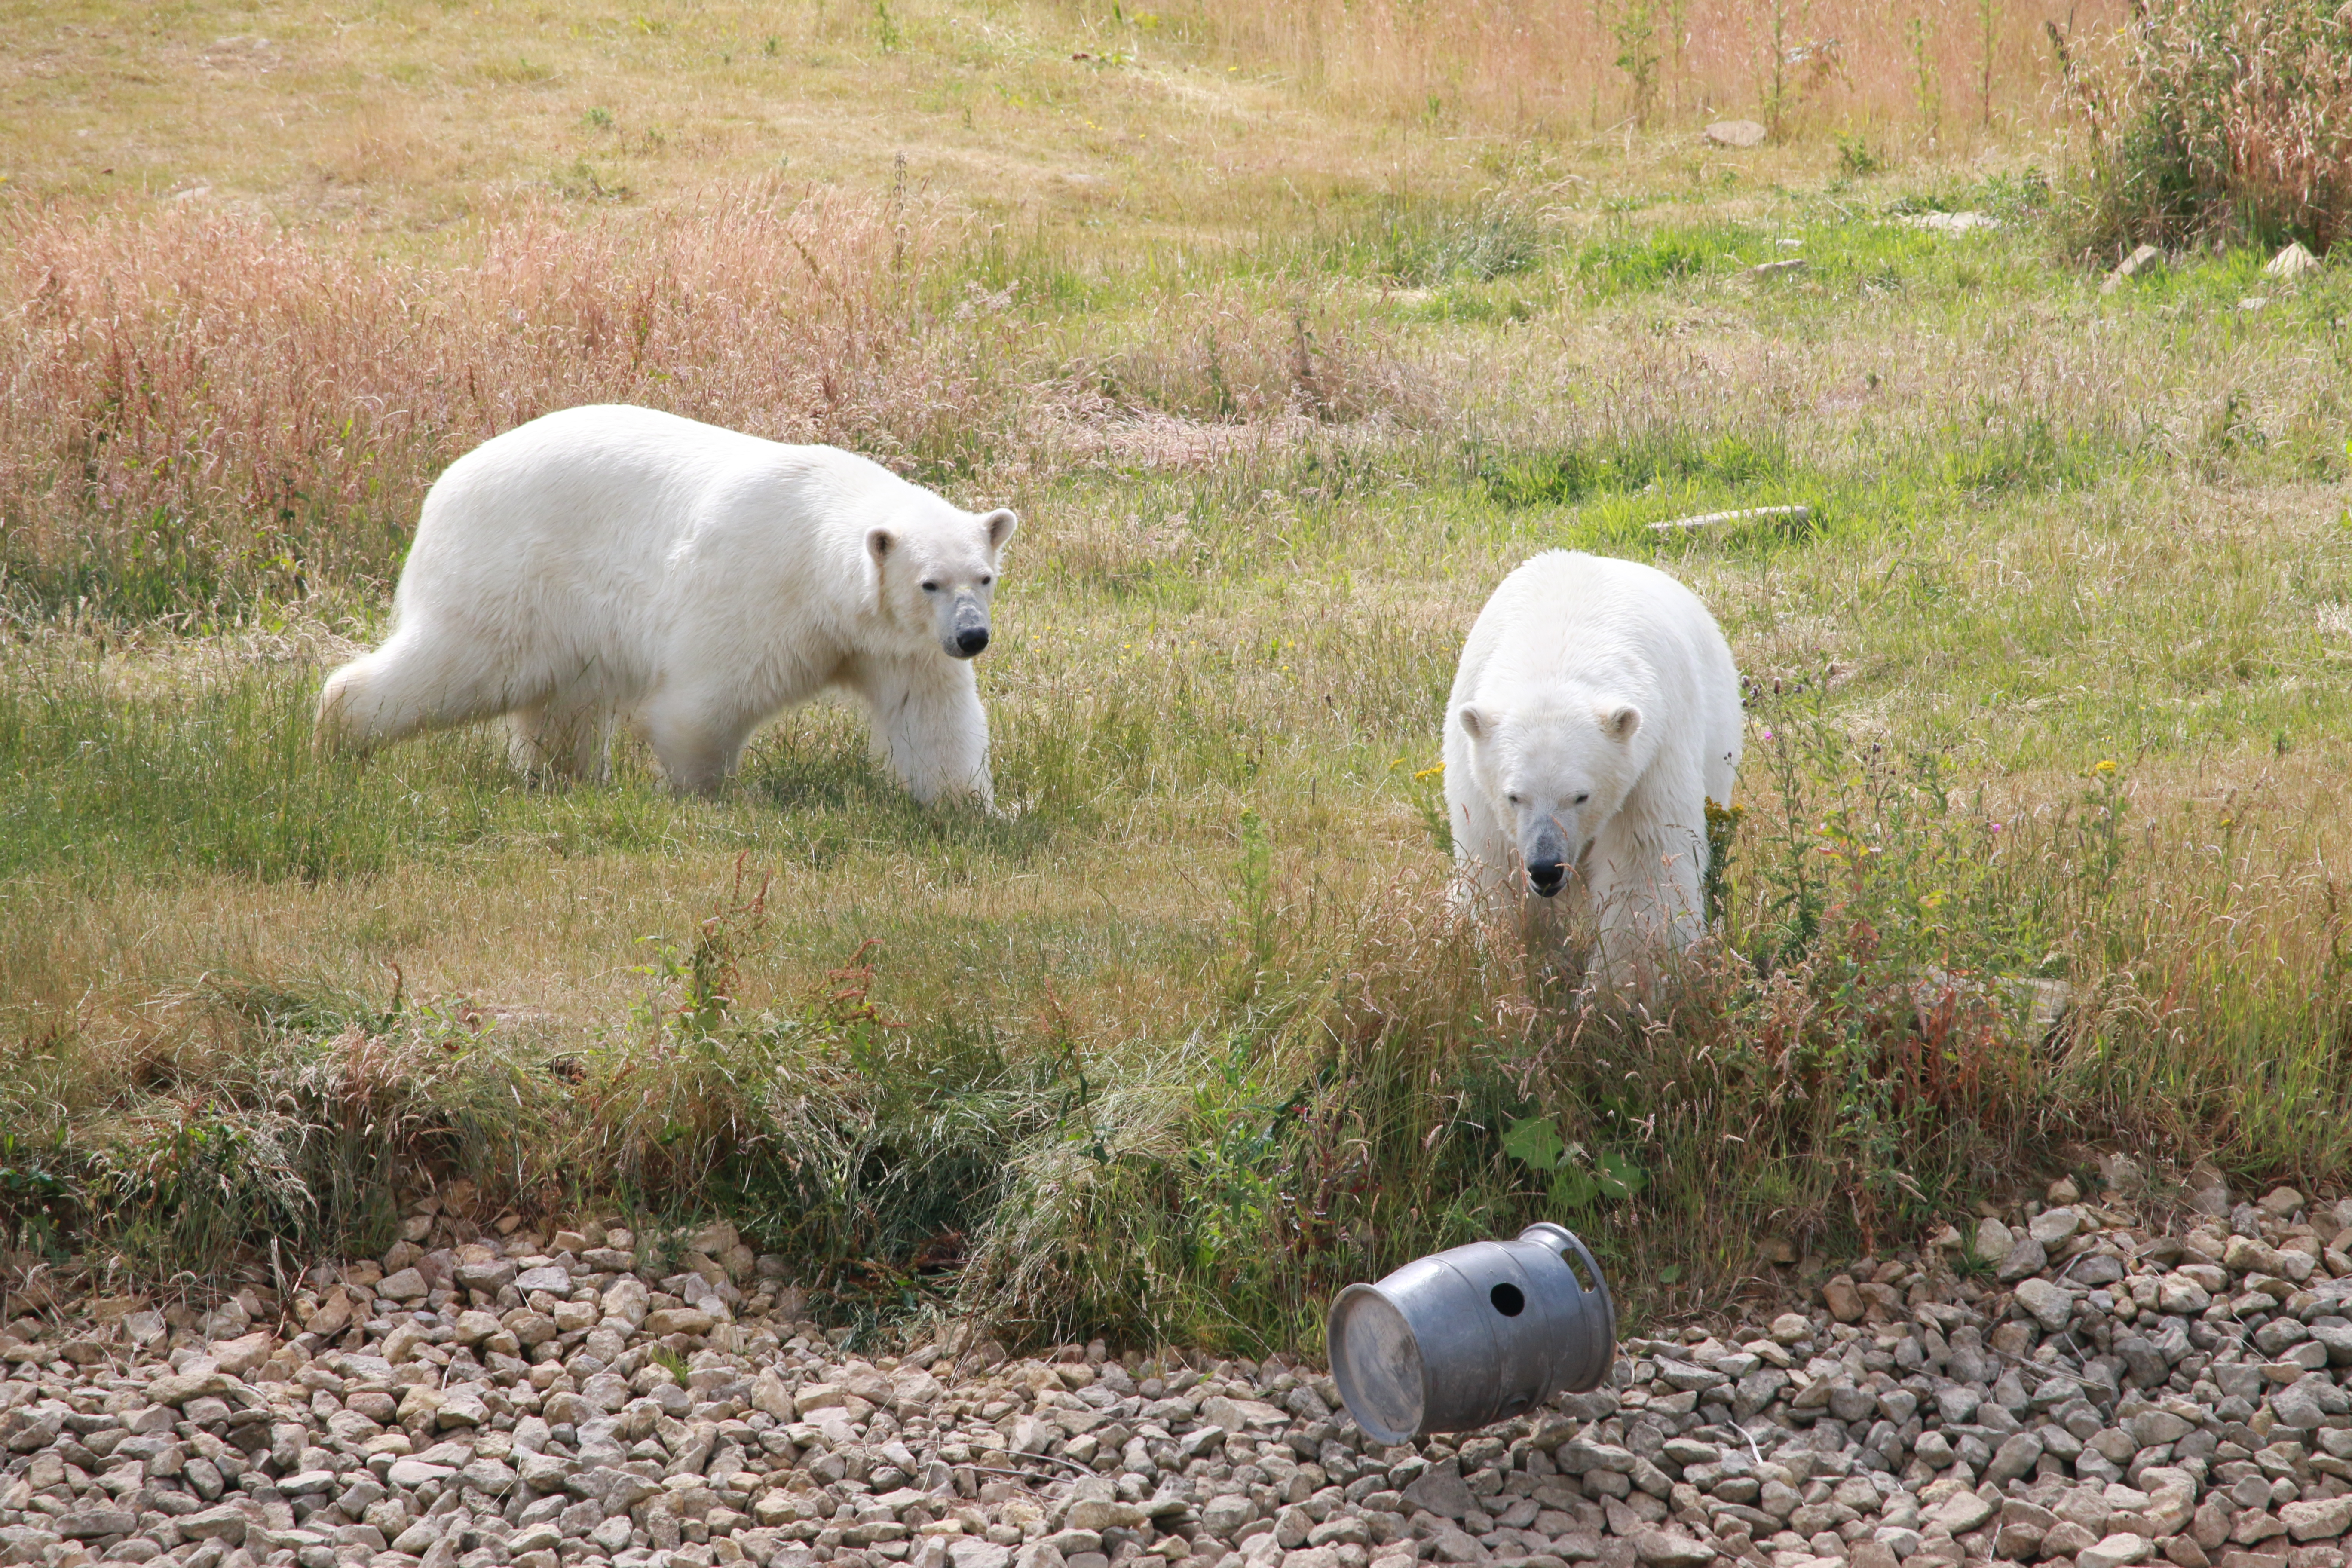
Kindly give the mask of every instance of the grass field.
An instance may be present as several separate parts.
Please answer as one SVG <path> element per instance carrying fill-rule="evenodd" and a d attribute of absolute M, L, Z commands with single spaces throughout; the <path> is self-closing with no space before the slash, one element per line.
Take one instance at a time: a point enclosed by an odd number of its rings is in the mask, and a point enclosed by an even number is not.
<path fill-rule="evenodd" d="M 18 8 L 24 62 L 1 97 L 0 364 L 0 1239 L 14 1263 L 232 1270 L 266 1244 L 371 1245 L 420 1185 L 470 1178 L 485 1208 L 730 1209 L 854 1312 L 978 1307 L 1017 1331 L 1307 1342 L 1329 1288 L 1544 1214 L 1591 1234 L 1644 1308 L 1789 1279 L 1767 1256 L 1852 1257 L 2109 1149 L 2321 1182 L 2341 1177 L 2352 1123 L 2342 877 L 2352 645 L 2346 270 L 2280 283 L 2250 251 L 2200 252 L 2110 294 L 2053 237 L 2066 179 L 2026 72 L 2002 79 L 1996 125 L 1928 145 L 1900 71 L 1791 104 L 1784 135 L 1747 153 L 1706 145 L 1693 127 L 1760 89 L 1693 68 L 1633 124 L 1602 54 L 1522 114 L 1476 54 L 1433 110 L 1347 51 L 1227 10 L 1181 16 L 950 5 L 672 9 L 571 23 L 520 7 L 378 6 L 340 29 L 298 7 Z M 633 750 L 609 788 L 526 790 L 481 734 L 450 734 L 360 763 L 312 760 L 308 715 L 323 668 L 378 635 L 415 506 L 441 464 L 520 418 L 595 398 L 646 402 L 783 438 L 840 441 L 1022 524 L 984 660 L 1002 816 L 919 812 L 876 773 L 853 715 L 817 707 L 771 726 L 723 800 L 675 802 Z M 1553 544 L 1633 556 L 1680 574 L 1717 610 L 1752 690 L 1719 946 L 1645 1013 L 1585 1007 L 1562 965 L 1450 920 L 1436 728 L 1462 632 L 1504 571 Z M 1666 519 L 1795 503 L 1811 521 L 1659 533 Z M 1955 209 L 2001 221 L 1956 233 L 1913 220 Z"/>

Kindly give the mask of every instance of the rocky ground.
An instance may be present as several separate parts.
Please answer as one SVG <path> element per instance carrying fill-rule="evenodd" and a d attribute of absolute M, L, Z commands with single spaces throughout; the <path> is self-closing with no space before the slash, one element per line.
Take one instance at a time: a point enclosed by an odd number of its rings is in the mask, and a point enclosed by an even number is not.
<path fill-rule="evenodd" d="M 725 1226 L 688 1237 L 677 1273 L 646 1279 L 637 1238 L 617 1228 L 499 1236 L 424 1205 L 383 1261 L 311 1272 L 280 1300 L 252 1290 L 203 1316 L 121 1298 L 23 1313 L 0 1330 L 0 1564 L 173 1562 L 182 1568 L 698 1568 L 749 1560 L 761 1568 L 1407 1568 L 1415 1562 L 1672 1568 L 2040 1563 L 2053 1568 L 2122 1568 L 2160 1557 L 2181 1568 L 2341 1568 L 2352 1507 L 2352 1202 L 2323 1206 L 2284 1189 L 2239 1203 L 2214 1181 L 2190 1191 L 2193 1224 L 2152 1231 L 2119 1199 L 2080 1202 L 2071 1187 L 1914 1253 L 1856 1260 L 1813 1292 L 1813 1310 L 1624 1343 L 1609 1386 L 1484 1432 L 1390 1448 L 1362 1436 L 1316 1369 L 1066 1347 L 1046 1360 L 1008 1360 L 992 1342 L 846 1356 Z"/>

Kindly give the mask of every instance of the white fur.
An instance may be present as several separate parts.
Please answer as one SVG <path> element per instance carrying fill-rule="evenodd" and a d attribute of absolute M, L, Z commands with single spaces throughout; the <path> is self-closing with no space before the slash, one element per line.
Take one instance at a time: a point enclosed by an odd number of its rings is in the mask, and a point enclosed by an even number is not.
<path fill-rule="evenodd" d="M 876 751 L 919 800 L 992 796 L 986 721 L 969 661 L 955 653 L 957 631 L 984 630 L 1002 546 L 1016 526 L 1011 511 L 972 515 L 865 458 L 832 447 L 782 445 L 644 408 L 599 405 L 551 414 L 494 438 L 454 463 L 430 489 L 394 599 L 394 631 L 380 647 L 332 673 L 319 707 L 320 743 L 373 747 L 426 730 L 505 716 L 515 763 L 531 772 L 603 778 L 614 721 L 625 721 L 646 739 L 677 789 L 714 791 L 760 722 L 834 686 L 856 694 L 870 710 Z"/>
<path fill-rule="evenodd" d="M 1526 868 L 1555 861 L 1566 868 L 1559 897 L 1589 911 L 1598 926 L 1603 973 L 1645 971 L 1661 949 L 1679 948 L 1703 933 L 1701 887 L 1706 862 L 1706 801 L 1729 805 L 1743 731 L 1738 678 L 1728 646 L 1705 605 L 1672 576 L 1635 563 L 1555 550 L 1524 563 L 1496 589 L 1467 637 L 1449 700 L 1443 743 L 1447 803 L 1463 890 L 1484 918 L 1532 911 L 1541 904 Z"/>

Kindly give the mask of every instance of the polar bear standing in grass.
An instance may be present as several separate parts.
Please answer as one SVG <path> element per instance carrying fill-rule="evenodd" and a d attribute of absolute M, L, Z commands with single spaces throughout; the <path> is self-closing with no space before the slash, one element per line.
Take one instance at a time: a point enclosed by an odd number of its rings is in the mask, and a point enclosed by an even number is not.
<path fill-rule="evenodd" d="M 381 647 L 328 678 L 318 713 L 320 743 L 370 748 L 422 731 L 503 715 L 515 763 L 530 773 L 602 779 L 616 719 L 641 732 L 678 791 L 715 791 L 759 722 L 833 686 L 856 694 L 871 712 L 875 748 L 919 800 L 992 799 L 986 721 L 970 660 L 986 647 L 1001 551 L 1017 525 L 1010 510 L 971 514 L 865 458 L 832 447 L 782 445 L 647 409 L 604 405 L 554 413 L 498 437 L 455 462 L 430 489 L 394 600 L 395 630 Z"/>
<path fill-rule="evenodd" d="M 1599 929 L 1601 970 L 1612 980 L 1650 973 L 1660 952 L 1681 947 L 1703 932 L 1701 889 L 1708 851 L 1705 804 L 1729 805 L 1743 734 L 1739 681 L 1731 653 L 1711 614 L 1686 587 L 1664 573 L 1635 563 L 1555 550 L 1533 558 L 1507 576 L 1485 606 L 1467 637 L 1449 700 L 1444 740 L 1447 806 L 1464 890 L 1482 918 L 1528 911 L 1575 884 Z"/>

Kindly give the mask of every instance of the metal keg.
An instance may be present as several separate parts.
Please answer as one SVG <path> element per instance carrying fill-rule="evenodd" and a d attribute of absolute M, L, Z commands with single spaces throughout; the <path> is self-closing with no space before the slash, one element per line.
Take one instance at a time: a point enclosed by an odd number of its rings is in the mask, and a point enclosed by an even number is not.
<path fill-rule="evenodd" d="M 1569 1229 L 1547 1222 L 1532 1225 L 1513 1240 L 1479 1242 L 1417 1259 L 1373 1284 L 1351 1284 L 1330 1305 L 1327 1333 L 1332 1374 L 1351 1415 L 1369 1435 L 1391 1445 L 1421 1434 L 1467 1431 L 1510 1418 L 1559 1392 L 1589 1392 L 1605 1379 L 1614 1356 L 1615 1315 L 1607 1284 L 1587 1247 Z"/>

